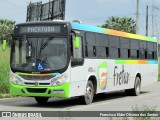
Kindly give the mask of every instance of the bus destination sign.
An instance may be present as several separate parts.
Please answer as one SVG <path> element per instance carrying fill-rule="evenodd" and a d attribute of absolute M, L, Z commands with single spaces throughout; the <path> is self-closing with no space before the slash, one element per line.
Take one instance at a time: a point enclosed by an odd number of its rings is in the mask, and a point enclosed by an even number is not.
<path fill-rule="evenodd" d="M 34 33 L 32 34 L 36 33 L 40 33 L 42 34 L 49 33 L 60 33 L 61 31 L 61 26 L 21 26 L 20 29 L 20 34 L 29 34 Z"/>

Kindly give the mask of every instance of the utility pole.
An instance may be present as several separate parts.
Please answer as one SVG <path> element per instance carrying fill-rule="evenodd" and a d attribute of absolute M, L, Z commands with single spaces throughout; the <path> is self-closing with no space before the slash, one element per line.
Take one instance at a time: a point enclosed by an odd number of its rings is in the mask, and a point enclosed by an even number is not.
<path fill-rule="evenodd" d="M 148 36 L 148 6 L 147 4 L 146 13 L 146 36 Z"/>
<path fill-rule="evenodd" d="M 154 36 L 154 6 L 153 3 L 154 5 L 154 0 L 152 2 L 152 36 Z"/>
<path fill-rule="evenodd" d="M 138 34 L 139 30 L 139 25 L 138 27 L 139 23 L 138 25 L 139 21 L 139 0 L 137 0 L 137 4 L 136 15 L 136 34 Z"/>

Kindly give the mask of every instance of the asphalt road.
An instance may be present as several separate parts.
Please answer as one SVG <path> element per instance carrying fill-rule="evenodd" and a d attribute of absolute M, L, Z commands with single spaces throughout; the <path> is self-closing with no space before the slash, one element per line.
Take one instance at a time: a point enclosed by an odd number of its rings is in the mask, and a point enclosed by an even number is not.
<path fill-rule="evenodd" d="M 141 107 L 146 105 L 147 106 L 151 108 L 151 107 L 155 107 L 156 112 L 157 111 L 160 111 L 160 82 L 156 82 L 141 89 L 141 94 L 138 96 L 126 96 L 123 91 L 122 91 L 111 93 L 97 95 L 94 99 L 93 103 L 89 105 L 85 105 L 81 104 L 78 98 L 66 99 L 61 99 L 53 98 L 49 99 L 49 102 L 45 105 L 41 105 L 37 104 L 34 98 L 23 97 L 15 98 L 8 98 L 0 99 L 0 111 L 132 111 L 132 108 L 136 106 Z"/>

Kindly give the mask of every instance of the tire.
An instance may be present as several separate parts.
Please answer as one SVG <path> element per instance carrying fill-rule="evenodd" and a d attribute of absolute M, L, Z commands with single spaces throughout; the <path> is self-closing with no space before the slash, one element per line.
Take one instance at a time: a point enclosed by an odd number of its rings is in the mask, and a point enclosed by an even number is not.
<path fill-rule="evenodd" d="M 36 99 L 37 103 L 42 104 L 48 103 L 47 102 L 49 98 L 47 97 L 35 97 L 35 101 Z"/>
<path fill-rule="evenodd" d="M 83 103 L 87 105 L 92 103 L 94 96 L 94 90 L 93 83 L 89 80 L 87 83 L 85 94 L 85 95 L 80 97 L 80 99 Z"/>
<path fill-rule="evenodd" d="M 136 77 L 134 87 L 133 89 L 129 89 L 125 90 L 126 95 L 130 95 L 137 96 L 140 94 L 141 85 L 141 81 L 139 77 Z"/>

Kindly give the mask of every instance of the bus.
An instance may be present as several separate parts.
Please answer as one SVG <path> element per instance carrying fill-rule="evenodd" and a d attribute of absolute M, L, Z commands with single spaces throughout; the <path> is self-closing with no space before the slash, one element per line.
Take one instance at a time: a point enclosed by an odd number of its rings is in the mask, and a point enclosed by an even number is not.
<path fill-rule="evenodd" d="M 65 98 L 69 98 L 76 97 L 84 103 L 89 104 L 93 102 L 94 95 L 101 93 L 124 90 L 127 95 L 131 95 L 138 96 L 140 93 L 141 87 L 156 82 L 158 79 L 158 74 L 157 41 L 155 38 L 122 32 L 114 30 L 91 26 L 75 22 L 55 21 L 40 22 L 32 22 L 17 24 L 14 29 L 11 48 L 10 75 L 10 94 L 14 96 L 21 96 L 34 97 L 37 103 L 44 104 L 52 97 Z"/>

